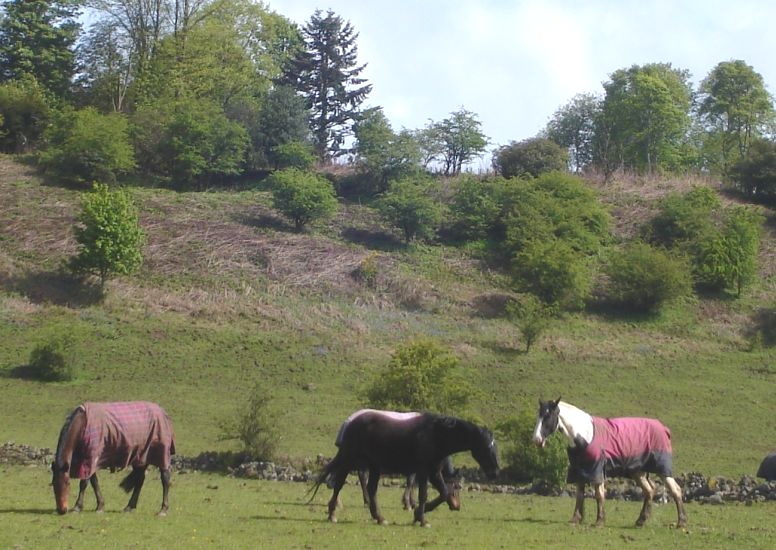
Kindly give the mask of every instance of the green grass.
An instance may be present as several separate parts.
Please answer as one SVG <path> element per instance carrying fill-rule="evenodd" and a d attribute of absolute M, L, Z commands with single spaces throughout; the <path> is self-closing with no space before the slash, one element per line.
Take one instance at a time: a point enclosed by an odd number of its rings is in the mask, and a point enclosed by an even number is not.
<path fill-rule="evenodd" d="M 633 527 L 641 505 L 635 502 L 607 501 L 606 527 L 572 526 L 567 523 L 573 508 L 573 499 L 465 492 L 460 513 L 441 508 L 429 515 L 430 529 L 412 525 L 412 514 L 400 508 L 400 488 L 380 487 L 378 496 L 381 508 L 390 525 L 380 527 L 371 521 L 357 486 L 347 485 L 341 494 L 344 507 L 338 511 L 338 524 L 326 522 L 326 503 L 331 493 L 325 489 L 308 505 L 307 484 L 248 480 L 205 474 L 174 474 L 168 517 L 156 517 L 162 495 L 155 468 L 149 474 L 136 511 L 129 514 L 120 512 L 129 498 L 117 486 L 122 474 L 102 474 L 101 479 L 106 501 L 106 513 L 95 514 L 93 493 L 88 489 L 85 512 L 60 516 L 56 514 L 48 469 L 41 467 L 5 467 L 0 470 L 4 483 L 0 484 L 0 547 L 24 549 L 70 548 L 378 548 L 597 548 L 654 548 L 667 547 L 698 548 L 771 548 L 776 531 L 772 519 L 776 511 L 776 503 L 708 505 L 687 504 L 690 525 L 685 531 L 670 527 L 677 519 L 673 504 L 656 505 L 650 522 L 643 528 Z M 594 502 L 588 498 L 587 514 L 595 514 Z"/>

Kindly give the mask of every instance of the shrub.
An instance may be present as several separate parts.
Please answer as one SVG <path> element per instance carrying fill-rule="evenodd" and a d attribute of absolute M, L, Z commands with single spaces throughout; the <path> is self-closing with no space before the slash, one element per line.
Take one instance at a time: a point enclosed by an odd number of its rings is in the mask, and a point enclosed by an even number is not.
<path fill-rule="evenodd" d="M 661 245 L 670 248 L 692 239 L 708 231 L 712 226 L 712 213 L 718 210 L 721 206 L 720 199 L 715 191 L 707 187 L 699 186 L 683 195 L 678 193 L 671 193 L 665 197 L 661 203 L 659 212 L 647 225 L 644 230 L 645 237 L 650 241 Z"/>
<path fill-rule="evenodd" d="M 433 195 L 433 182 L 426 179 L 413 177 L 399 180 L 392 183 L 389 189 L 376 203 L 377 209 L 386 221 L 401 230 L 406 244 L 418 237 L 429 237 L 433 235 L 443 216 L 443 210 Z"/>
<path fill-rule="evenodd" d="M 395 351 L 386 367 L 376 378 L 366 392 L 366 404 L 370 407 L 384 409 L 411 411 L 431 410 L 442 413 L 459 412 L 466 407 L 474 391 L 472 384 L 458 372 L 458 361 L 450 352 L 439 344 L 429 339 L 420 339 L 409 342 Z"/>
<path fill-rule="evenodd" d="M 553 312 L 553 308 L 548 306 L 533 296 L 529 295 L 525 295 L 518 301 L 511 301 L 507 304 L 506 309 L 507 316 L 513 324 L 517 326 L 526 344 L 525 352 L 528 353 L 531 347 L 546 330 L 550 326 Z"/>
<path fill-rule="evenodd" d="M 97 181 L 113 182 L 120 175 L 131 171 L 135 166 L 134 155 L 129 139 L 127 119 L 120 113 L 103 114 L 90 107 L 81 110 L 67 109 L 55 116 L 53 124 L 46 134 L 48 148 L 40 154 L 40 162 L 49 175 L 60 178 L 66 182 L 81 185 Z"/>
<path fill-rule="evenodd" d="M 378 266 L 378 255 L 373 252 L 363 258 L 353 272 L 354 278 L 370 288 L 376 288 L 379 271 Z"/>
<path fill-rule="evenodd" d="M 316 158 L 310 146 L 298 141 L 292 141 L 274 146 L 271 150 L 271 161 L 276 169 L 291 168 L 296 168 L 302 170 L 309 170 L 314 166 Z"/>
<path fill-rule="evenodd" d="M 568 171 L 568 151 L 550 139 L 538 137 L 534 137 L 518 142 L 512 142 L 508 145 L 498 148 L 493 154 L 493 163 L 495 171 L 506 178 L 526 176 L 537 177 L 542 173 L 556 171 Z"/>
<path fill-rule="evenodd" d="M 72 352 L 73 340 L 71 336 L 63 333 L 53 335 L 48 337 L 36 345 L 31 352 L 29 360 L 29 366 L 31 377 L 35 379 L 48 382 L 55 381 L 70 381 L 76 377 L 76 371 L 73 361 Z"/>
<path fill-rule="evenodd" d="M 279 438 L 276 428 L 277 424 L 276 413 L 270 410 L 271 394 L 257 383 L 250 392 L 244 409 L 237 411 L 235 420 L 223 422 L 221 427 L 222 431 L 220 439 L 225 440 L 237 440 L 241 445 L 245 458 L 252 460 L 271 460 L 274 456 L 277 449 Z"/>
<path fill-rule="evenodd" d="M 273 207 L 292 220 L 297 231 L 315 219 L 327 218 L 333 215 L 337 208 L 338 204 L 333 187 L 330 181 L 311 172 L 304 171 L 294 168 L 288 168 L 274 173 L 267 179 L 273 198 Z"/>
<path fill-rule="evenodd" d="M 690 294 L 692 290 L 691 268 L 686 258 L 679 255 L 673 255 L 642 242 L 635 242 L 612 252 L 604 263 L 603 270 L 609 280 L 606 297 L 612 302 L 637 312 L 657 312 L 667 303 Z"/>
<path fill-rule="evenodd" d="M 76 241 L 78 242 L 78 253 L 70 262 L 71 269 L 77 273 L 93 273 L 99 276 L 102 287 L 110 274 L 128 274 L 136 270 L 142 264 L 142 247 L 145 241 L 145 236 L 139 225 L 139 219 L 137 210 L 128 194 L 121 190 L 111 191 L 105 184 L 95 184 L 92 192 L 83 194 L 83 209 L 78 218 L 78 224 L 74 229 Z"/>
<path fill-rule="evenodd" d="M 456 188 L 451 208 L 451 218 L 459 233 L 464 238 L 474 240 L 485 238 L 495 227 L 501 211 L 501 203 L 498 198 L 497 185 L 492 182 L 480 180 L 468 174 L 457 177 L 455 184 Z"/>
<path fill-rule="evenodd" d="M 8 153 L 20 153 L 37 144 L 44 132 L 50 118 L 50 109 L 42 88 L 33 78 L 26 78 L 16 81 L 8 81 L 0 85 L 0 151 Z"/>
<path fill-rule="evenodd" d="M 549 489 L 561 488 L 565 483 L 568 464 L 565 439 L 558 435 L 551 436 L 543 449 L 536 446 L 533 442 L 533 432 L 536 420 L 535 416 L 528 410 L 523 410 L 518 416 L 503 422 L 497 426 L 497 430 L 500 435 L 500 439 L 506 443 L 502 448 L 507 472 L 520 482 L 530 482 L 544 486 Z"/>
<path fill-rule="evenodd" d="M 754 139 L 751 145 L 747 156 L 738 160 L 731 170 L 731 178 L 736 188 L 749 197 L 772 204 L 776 198 L 776 142 L 762 139 Z"/>

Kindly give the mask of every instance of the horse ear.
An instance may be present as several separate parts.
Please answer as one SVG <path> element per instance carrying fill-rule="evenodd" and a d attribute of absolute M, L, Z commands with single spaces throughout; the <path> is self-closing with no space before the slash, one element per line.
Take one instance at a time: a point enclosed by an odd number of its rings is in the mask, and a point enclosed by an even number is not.
<path fill-rule="evenodd" d="M 556 401 L 555 401 L 554 405 L 556 408 L 559 404 L 561 400 L 561 399 L 560 395 Z"/>

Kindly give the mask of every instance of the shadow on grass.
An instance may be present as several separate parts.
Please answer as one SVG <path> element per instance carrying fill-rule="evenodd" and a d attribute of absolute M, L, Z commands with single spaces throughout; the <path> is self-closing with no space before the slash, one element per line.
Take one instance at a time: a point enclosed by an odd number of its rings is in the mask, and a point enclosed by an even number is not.
<path fill-rule="evenodd" d="M 56 509 L 52 505 L 52 508 L 43 509 L 31 508 L 33 509 L 15 508 L 0 508 L 0 515 L 5 514 L 23 514 L 46 515 L 57 515 Z"/>
<path fill-rule="evenodd" d="M 75 308 L 82 308 L 101 302 L 104 296 L 102 289 L 96 285 L 60 270 L 53 272 L 37 272 L 29 273 L 19 276 L 7 276 L 0 274 L 0 287 L 9 292 L 23 295 L 35 304 L 51 304 Z"/>
<path fill-rule="evenodd" d="M 244 215 L 235 217 L 235 221 L 249 227 L 264 229 L 269 229 L 280 232 L 289 233 L 296 233 L 295 227 L 282 218 L 268 214 L 259 214 L 257 215 Z"/>
<path fill-rule="evenodd" d="M 369 249 L 387 252 L 406 249 L 405 243 L 394 235 L 380 231 L 375 231 L 351 227 L 347 227 L 342 230 L 341 234 L 343 239 L 353 244 L 361 245 Z"/>

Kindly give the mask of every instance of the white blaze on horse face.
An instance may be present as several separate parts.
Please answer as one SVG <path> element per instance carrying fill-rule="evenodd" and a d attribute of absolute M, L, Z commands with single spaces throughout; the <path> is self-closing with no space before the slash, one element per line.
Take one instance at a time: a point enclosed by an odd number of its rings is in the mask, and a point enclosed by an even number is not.
<path fill-rule="evenodd" d="M 539 416 L 535 427 L 533 436 L 533 440 L 535 444 L 543 448 L 546 444 L 546 440 L 542 436 L 541 432 L 543 420 L 542 416 Z"/>

